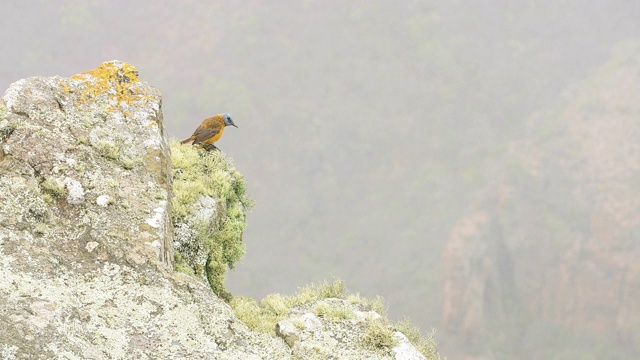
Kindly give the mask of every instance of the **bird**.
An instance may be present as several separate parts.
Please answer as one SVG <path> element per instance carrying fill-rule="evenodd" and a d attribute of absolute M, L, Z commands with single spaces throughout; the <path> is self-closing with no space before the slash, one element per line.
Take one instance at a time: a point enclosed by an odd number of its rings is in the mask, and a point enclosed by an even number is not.
<path fill-rule="evenodd" d="M 220 139 L 226 126 L 233 126 L 239 128 L 233 121 L 232 117 L 227 113 L 223 113 L 205 119 L 202 122 L 190 137 L 181 141 L 182 145 L 190 142 L 194 145 L 200 147 L 207 151 L 214 150 L 220 150 L 213 144 Z"/>

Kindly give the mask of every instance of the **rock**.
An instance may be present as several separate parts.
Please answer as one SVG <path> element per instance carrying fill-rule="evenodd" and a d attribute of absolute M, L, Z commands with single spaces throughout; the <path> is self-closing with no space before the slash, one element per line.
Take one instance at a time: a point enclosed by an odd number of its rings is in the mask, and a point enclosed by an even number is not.
<path fill-rule="evenodd" d="M 300 317 L 304 325 L 304 329 L 307 331 L 313 332 L 318 331 L 322 329 L 322 323 L 315 314 L 311 313 L 306 313 Z"/>
<path fill-rule="evenodd" d="M 138 80 L 136 69 L 126 63 L 108 62 L 91 71 L 68 78 L 55 77 L 49 78 L 37 77 L 21 80 L 11 85 L 2 98 L 6 108 L 1 132 L 9 134 L 4 140 L 2 148 L 3 160 L 0 164 L 0 173 L 4 197 L 21 187 L 19 200 L 8 200 L 1 215 L 19 216 L 21 224 L 28 227 L 39 224 L 49 229 L 46 238 L 42 240 L 52 245 L 64 244 L 64 253 L 77 250 L 93 238 L 101 238 L 109 255 L 117 257 L 121 251 L 142 253 L 145 258 L 150 250 L 141 239 L 161 240 L 162 247 L 157 259 L 153 256 L 147 260 L 159 260 L 169 266 L 173 259 L 171 242 L 172 236 L 167 205 L 171 190 L 170 175 L 170 159 L 160 106 L 160 92 Z M 98 207 L 98 198 L 105 195 L 113 199 L 115 206 L 110 208 Z M 150 228 L 140 226 L 152 219 L 162 226 Z M 123 209 L 124 203 L 134 203 L 131 208 Z M 154 219 L 159 210 L 161 221 Z"/>
<path fill-rule="evenodd" d="M 287 320 L 282 320 L 276 324 L 276 328 L 275 330 L 277 335 L 283 339 L 291 348 L 300 340 L 299 332 L 300 332 L 292 322 Z"/>
<path fill-rule="evenodd" d="M 369 310 L 367 305 L 342 299 L 330 298 L 311 302 L 291 309 L 288 317 L 278 322 L 276 326 L 276 334 L 284 340 L 291 348 L 294 358 L 307 359 L 426 359 L 409 341 L 402 333 L 392 331 L 390 325 L 384 322 L 382 317 L 374 311 Z M 386 346 L 385 340 L 391 343 L 396 342 L 395 346 Z M 381 339 L 379 343 L 375 341 L 373 343 L 367 339 Z M 371 335 L 372 331 L 379 332 Z"/>
<path fill-rule="evenodd" d="M 290 351 L 282 339 L 252 332 L 236 318 L 228 305 L 213 294 L 209 285 L 173 270 L 173 255 L 171 215 L 172 180 L 170 152 L 163 123 L 160 92 L 138 79 L 137 69 L 126 63 L 111 61 L 91 71 L 69 77 L 36 77 L 21 80 L 11 85 L 0 101 L 0 310 L 0 353 L 2 358 L 21 358 L 164 359 L 169 358 L 290 359 Z"/>
<path fill-rule="evenodd" d="M 246 192 L 246 184 L 242 176 L 234 167 L 231 160 L 222 151 L 205 152 L 194 147 L 184 145 L 177 141 L 171 141 L 173 176 L 172 218 L 174 226 L 175 268 L 182 272 L 201 278 L 209 283 L 215 294 L 228 301 L 232 299 L 224 285 L 226 271 L 234 267 L 235 263 L 241 259 L 245 252 L 243 241 L 243 231 L 246 225 L 246 214 L 252 203 Z"/>
<path fill-rule="evenodd" d="M 205 226 L 211 229 L 215 229 L 215 220 L 218 216 L 218 210 L 217 201 L 209 196 L 201 196 L 198 200 L 193 203 L 194 213 L 178 222 L 173 223 L 175 227 L 174 238 L 175 249 L 180 252 L 181 256 L 188 258 L 192 268 L 203 269 L 194 273 L 204 280 L 207 280 L 207 275 L 205 271 L 207 260 L 209 256 L 209 250 L 204 242 L 199 241 L 197 234 L 198 232 L 198 226 Z"/>
<path fill-rule="evenodd" d="M 400 332 L 394 332 L 394 338 L 398 341 L 398 345 L 394 346 L 392 350 L 395 354 L 395 360 L 426 360 L 426 357 L 419 352 L 410 342 L 406 336 Z"/>
<path fill-rule="evenodd" d="M 500 317 L 505 314 L 484 314 L 486 307 L 484 302 L 487 298 L 485 292 L 489 291 L 486 286 L 492 282 L 496 282 L 499 275 L 497 268 L 498 261 L 496 252 L 492 250 L 490 243 L 495 240 L 490 231 L 490 216 L 485 212 L 479 211 L 468 216 L 455 226 L 443 254 L 443 265 L 445 276 L 443 295 L 446 300 L 443 304 L 443 326 L 448 330 L 457 333 L 459 337 L 468 343 L 482 342 L 478 339 L 478 330 L 488 316 Z M 497 294 L 495 298 L 500 298 L 503 294 Z"/>
<path fill-rule="evenodd" d="M 367 312 L 359 311 L 354 311 L 354 313 L 356 317 L 359 321 L 364 322 L 367 320 L 379 320 L 383 317 L 374 311 L 365 311 Z"/>

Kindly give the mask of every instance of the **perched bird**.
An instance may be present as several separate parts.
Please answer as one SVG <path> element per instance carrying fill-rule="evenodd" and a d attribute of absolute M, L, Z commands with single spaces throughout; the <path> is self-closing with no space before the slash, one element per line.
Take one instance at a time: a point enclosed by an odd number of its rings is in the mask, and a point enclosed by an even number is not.
<path fill-rule="evenodd" d="M 194 145 L 201 147 L 206 150 L 220 150 L 213 144 L 219 140 L 223 133 L 225 126 L 233 126 L 238 128 L 234 123 L 231 117 L 228 113 L 222 113 L 208 118 L 203 121 L 194 132 L 191 137 L 181 141 L 182 145 L 190 142 Z"/>

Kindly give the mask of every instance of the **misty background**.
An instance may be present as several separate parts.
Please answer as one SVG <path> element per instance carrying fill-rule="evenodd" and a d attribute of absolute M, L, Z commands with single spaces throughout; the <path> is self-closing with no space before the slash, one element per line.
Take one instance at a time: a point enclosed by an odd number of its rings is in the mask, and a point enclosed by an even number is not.
<path fill-rule="evenodd" d="M 228 129 L 217 145 L 233 159 L 255 202 L 244 236 L 247 254 L 226 279 L 232 294 L 261 298 L 270 293 L 292 293 L 300 286 L 337 277 L 345 280 L 349 290 L 369 297 L 384 296 L 391 319 L 407 317 L 426 333 L 435 327 L 441 355 L 454 359 L 637 359 L 640 352 L 640 192 L 640 2 L 632 1 L 244 1 L 3 1 L 0 13 L 0 89 L 29 76 L 70 76 L 114 59 L 129 62 L 139 70 L 141 79 L 162 91 L 165 123 L 171 137 L 187 138 L 204 118 L 229 111 L 239 128 Z"/>

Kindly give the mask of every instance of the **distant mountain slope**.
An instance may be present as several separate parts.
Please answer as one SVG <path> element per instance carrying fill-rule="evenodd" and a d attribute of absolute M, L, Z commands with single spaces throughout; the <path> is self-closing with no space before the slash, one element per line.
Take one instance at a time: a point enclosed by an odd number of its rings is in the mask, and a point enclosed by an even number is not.
<path fill-rule="evenodd" d="M 461 341 L 484 352 L 501 351 L 516 357 L 535 354 L 537 359 L 552 354 L 572 354 L 578 359 L 593 353 L 602 358 L 636 358 L 640 350 L 640 337 L 636 331 L 640 325 L 640 264 L 637 260 L 640 253 L 640 85 L 640 44 L 621 42 L 608 62 L 566 94 L 565 103 L 556 110 L 537 114 L 527 123 L 528 139 L 511 143 L 511 164 L 479 201 L 474 210 L 455 227 L 443 255 L 445 270 L 443 325 Z"/>

